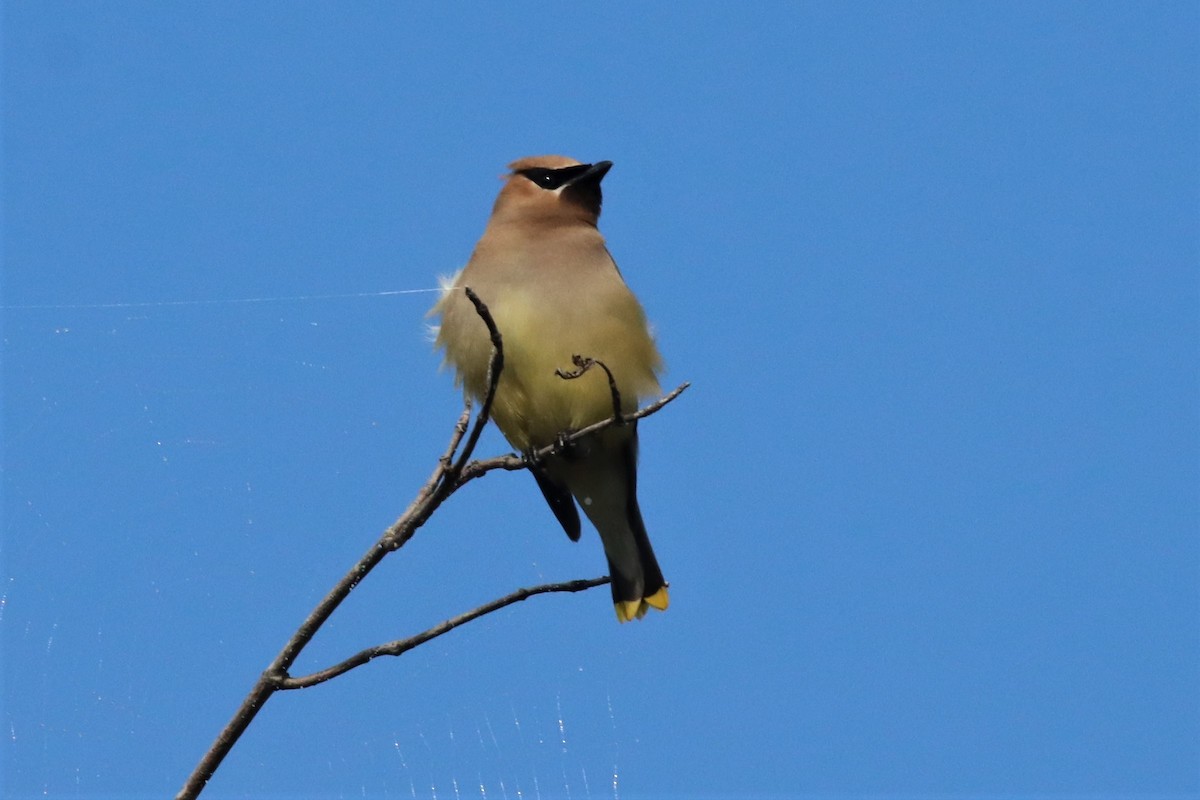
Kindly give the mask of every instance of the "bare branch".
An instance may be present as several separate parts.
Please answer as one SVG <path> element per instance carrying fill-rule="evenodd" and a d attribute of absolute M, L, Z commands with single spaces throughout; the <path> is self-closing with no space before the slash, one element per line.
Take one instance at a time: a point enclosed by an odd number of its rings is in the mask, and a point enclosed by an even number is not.
<path fill-rule="evenodd" d="M 473 426 L 469 426 L 471 407 L 469 401 L 457 422 L 448 447 L 408 508 L 377 540 L 310 613 L 258 679 L 238 709 L 193 770 L 176 797 L 181 800 L 197 797 L 270 696 L 279 690 L 303 688 L 321 683 L 382 655 L 398 655 L 477 618 L 537 594 L 581 591 L 610 582 L 608 577 L 537 586 L 519 590 L 431 628 L 419 635 L 365 650 L 322 671 L 298 678 L 289 677 L 288 669 L 336 609 L 387 554 L 401 548 L 452 493 L 467 482 L 495 469 L 521 470 L 553 453 L 559 444 L 544 447 L 523 460 L 513 455 L 479 461 L 469 461 L 489 416 L 503 366 L 502 338 L 488 309 L 468 287 L 463 289 L 488 328 L 493 348 L 487 376 L 488 388 Z M 611 372 L 601 363 L 609 377 L 615 415 L 561 438 L 563 445 L 612 425 L 628 423 L 658 411 L 689 387 L 686 383 L 649 406 L 624 416 L 620 412 L 620 400 Z M 588 368 L 580 358 L 576 363 L 581 372 Z M 455 456 L 466 435 L 466 442 L 456 460 Z"/>
<path fill-rule="evenodd" d="M 310 687 L 334 678 L 381 656 L 398 656 L 424 643 L 477 618 L 536 595 L 555 592 L 577 592 L 610 583 L 611 578 L 605 576 L 591 579 L 583 579 L 519 589 L 507 595 L 432 627 L 421 633 L 411 637 L 386 643 L 365 649 L 337 664 L 305 676 L 297 677 L 284 677 L 277 679 L 276 687 L 281 690 L 290 690 Z"/>
<path fill-rule="evenodd" d="M 469 287 L 464 287 L 464 292 L 487 327 L 493 347 L 487 373 L 487 390 L 467 442 L 452 470 L 455 480 L 472 454 L 483 429 L 490 417 L 491 410 L 504 362 L 502 337 L 488 308 Z"/>
<path fill-rule="evenodd" d="M 308 616 L 256 682 L 238 710 L 220 733 L 187 779 L 176 798 L 194 798 L 199 794 L 270 696 L 274 693 L 299 654 L 336 609 L 387 554 L 401 548 L 433 512 L 458 486 L 462 467 L 472 452 L 487 418 L 503 364 L 502 341 L 489 312 L 469 288 L 466 292 L 489 329 L 493 346 L 488 376 L 489 388 L 475 425 L 458 461 L 454 463 L 454 455 L 466 432 L 470 414 L 470 401 L 456 424 L 448 447 L 429 478 L 406 510 L 342 578 Z"/>
<path fill-rule="evenodd" d="M 562 448 L 592 434 L 616 424 L 626 424 L 654 414 L 681 395 L 690 386 L 690 382 L 684 382 L 667 394 L 652 403 L 629 414 L 607 418 L 561 437 L 559 441 L 534 451 L 523 457 L 512 454 L 474 461 L 466 465 L 459 479 L 459 486 L 495 470 L 516 471 L 527 469 L 530 465 L 539 463 Z"/>
<path fill-rule="evenodd" d="M 259 678 L 237 711 L 204 755 L 176 797 L 181 799 L 197 797 L 230 750 L 250 724 L 270 695 L 276 691 L 279 679 L 332 613 L 362 579 L 391 549 L 384 545 L 403 520 L 403 516 L 355 565 L 326 596 L 310 614 Z M 432 493 L 433 489 L 427 484 L 421 493 Z"/>
<path fill-rule="evenodd" d="M 471 406 L 468 400 L 456 424 L 446 451 L 439 459 L 433 472 L 418 492 L 413 501 L 397 521 L 385 532 L 378 545 L 390 550 L 398 549 L 405 542 L 393 540 L 392 531 L 400 532 L 404 530 L 401 522 L 415 513 L 422 504 L 429 502 L 442 483 L 451 466 L 454 454 L 466 431 L 470 418 Z M 413 535 L 409 532 L 405 541 Z"/>
<path fill-rule="evenodd" d="M 456 424 L 449 444 L 446 451 L 439 460 L 440 471 L 435 471 L 435 475 L 439 480 L 452 463 L 454 454 L 468 428 L 472 406 L 468 398 L 462 413 Z"/>

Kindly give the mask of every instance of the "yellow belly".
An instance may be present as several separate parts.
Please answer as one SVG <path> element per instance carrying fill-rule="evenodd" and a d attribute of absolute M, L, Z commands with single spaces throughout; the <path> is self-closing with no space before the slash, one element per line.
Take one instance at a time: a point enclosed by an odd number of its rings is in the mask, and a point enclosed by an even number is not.
<path fill-rule="evenodd" d="M 573 372 L 572 356 L 578 355 L 602 361 L 614 374 L 625 412 L 636 408 L 639 397 L 657 392 L 656 370 L 659 358 L 639 312 L 635 318 L 596 310 L 586 315 L 573 308 L 540 307 L 510 293 L 493 306 L 492 311 L 504 343 L 505 363 L 493 408 L 493 419 L 514 447 L 523 450 L 550 444 L 559 433 L 578 429 L 613 415 L 613 403 L 606 374 L 598 366 L 576 379 L 561 379 L 555 371 Z"/>

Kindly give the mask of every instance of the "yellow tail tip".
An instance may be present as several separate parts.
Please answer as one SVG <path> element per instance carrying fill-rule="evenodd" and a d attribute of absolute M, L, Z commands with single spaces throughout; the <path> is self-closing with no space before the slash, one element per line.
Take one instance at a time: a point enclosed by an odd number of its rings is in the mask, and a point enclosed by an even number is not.
<path fill-rule="evenodd" d="M 618 601 L 614 604 L 618 621 L 624 623 L 637 618 L 639 609 L 642 604 L 640 600 L 630 600 L 628 601 Z"/>
<path fill-rule="evenodd" d="M 648 597 L 644 598 L 643 603 L 653 607 L 659 610 L 666 610 L 669 605 L 669 599 L 667 587 L 665 585 Z"/>
<path fill-rule="evenodd" d="M 667 610 L 669 603 L 668 589 L 664 586 L 648 597 L 637 600 L 617 601 L 614 605 L 618 621 L 622 623 L 643 618 L 651 607 L 661 610 Z"/>

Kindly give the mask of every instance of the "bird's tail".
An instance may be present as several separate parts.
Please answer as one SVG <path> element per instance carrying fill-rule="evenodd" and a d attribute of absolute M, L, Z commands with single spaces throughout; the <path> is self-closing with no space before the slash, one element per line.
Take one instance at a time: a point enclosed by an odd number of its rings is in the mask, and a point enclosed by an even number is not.
<path fill-rule="evenodd" d="M 609 434 L 620 443 L 607 451 L 612 459 L 607 469 L 597 471 L 602 485 L 597 486 L 591 502 L 583 502 L 584 509 L 595 525 L 601 537 L 608 562 L 614 605 L 618 621 L 622 623 L 644 617 L 650 608 L 665 610 L 669 604 L 667 586 L 651 545 L 642 517 L 637 498 L 637 442 L 636 427 Z"/>
<path fill-rule="evenodd" d="M 572 495 L 599 533 L 608 563 L 613 600 L 618 620 L 623 622 L 644 617 L 650 608 L 665 610 L 669 603 L 667 587 L 646 532 L 637 499 L 637 441 L 635 425 L 609 430 L 577 443 L 574 450 L 547 463 L 543 472 L 535 472 L 538 482 L 560 522 L 572 539 L 579 539 L 579 518 L 570 499 Z"/>
<path fill-rule="evenodd" d="M 630 493 L 626 518 L 629 529 L 622 534 L 632 540 L 636 553 L 636 559 L 625 557 L 622 563 L 615 563 L 606 538 L 605 547 L 608 559 L 613 601 L 618 621 L 622 623 L 644 617 L 651 607 L 665 611 L 669 604 L 668 588 L 656 559 L 643 523 L 635 495 Z M 638 568 L 630 569 L 636 563 Z"/>

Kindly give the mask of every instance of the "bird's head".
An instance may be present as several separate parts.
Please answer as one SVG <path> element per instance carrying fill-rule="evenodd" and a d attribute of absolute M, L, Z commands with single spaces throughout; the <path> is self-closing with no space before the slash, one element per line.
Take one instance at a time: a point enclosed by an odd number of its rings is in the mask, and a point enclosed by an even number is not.
<path fill-rule="evenodd" d="M 585 164 L 563 156 L 534 156 L 520 159 L 509 165 L 510 171 L 493 208 L 493 219 L 536 224 L 575 223 L 581 222 L 596 226 L 602 205 L 601 181 L 613 164 L 609 161 Z"/>

